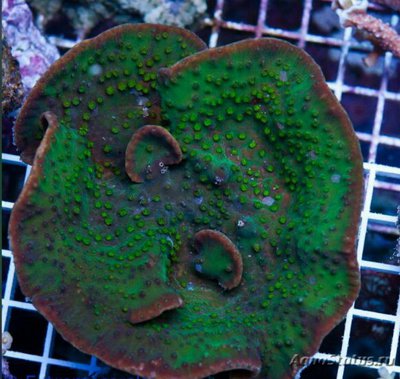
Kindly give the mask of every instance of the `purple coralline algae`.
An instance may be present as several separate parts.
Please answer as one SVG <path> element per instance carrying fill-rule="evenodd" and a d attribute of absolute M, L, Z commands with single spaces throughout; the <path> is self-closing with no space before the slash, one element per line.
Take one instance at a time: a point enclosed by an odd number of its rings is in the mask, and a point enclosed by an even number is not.
<path fill-rule="evenodd" d="M 52 63 L 60 57 L 59 53 L 56 47 L 48 42 L 33 22 L 32 14 L 28 6 L 24 0 L 3 0 L 2 5 L 2 29 L 8 43 L 12 48 L 12 55 L 16 58 L 19 63 L 23 87 L 26 93 L 30 91 L 36 82 L 44 73 Z"/>

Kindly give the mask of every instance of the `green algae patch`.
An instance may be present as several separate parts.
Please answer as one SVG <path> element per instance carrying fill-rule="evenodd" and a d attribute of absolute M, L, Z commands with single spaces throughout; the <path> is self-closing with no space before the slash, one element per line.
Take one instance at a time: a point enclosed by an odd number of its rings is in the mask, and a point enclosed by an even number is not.
<path fill-rule="evenodd" d="M 79 47 L 41 82 L 22 111 L 16 131 L 27 161 L 36 152 L 31 175 L 12 212 L 9 234 L 22 291 L 69 342 L 113 366 L 144 377 L 162 379 L 197 379 L 228 370 L 232 376 L 284 379 L 292 378 L 299 367 L 289 367 L 293 355 L 313 355 L 325 335 L 342 319 L 358 292 L 359 278 L 354 248 L 361 206 L 362 162 L 357 140 L 347 116 L 323 80 L 321 72 L 309 56 L 295 46 L 273 39 L 250 40 L 220 48 L 201 51 L 182 60 L 175 54 L 175 61 L 155 60 L 155 46 L 165 38 L 159 27 L 140 26 L 143 40 L 138 39 L 129 50 L 132 57 L 145 56 L 145 61 L 132 59 L 153 72 L 151 90 L 125 65 L 126 59 L 103 51 L 102 57 L 112 64 L 112 69 L 101 65 L 105 86 L 82 87 L 82 77 L 78 75 L 69 85 L 80 95 L 57 98 L 56 82 L 47 86 L 65 66 L 80 67 L 92 49 Z M 174 53 L 170 46 L 200 50 L 200 43 L 173 28 L 167 35 L 175 44 L 162 47 L 167 57 Z M 117 44 L 138 37 L 129 25 L 98 39 L 98 44 Z M 140 114 L 135 114 L 135 105 L 145 95 L 153 99 Z M 113 71 L 130 77 L 125 84 Z M 127 90 L 135 82 L 142 84 L 131 93 Z"/>

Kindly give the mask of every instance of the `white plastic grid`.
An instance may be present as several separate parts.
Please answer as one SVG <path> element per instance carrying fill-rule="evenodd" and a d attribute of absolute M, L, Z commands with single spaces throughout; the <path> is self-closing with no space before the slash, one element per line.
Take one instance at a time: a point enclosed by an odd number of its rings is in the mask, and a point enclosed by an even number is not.
<path fill-rule="evenodd" d="M 371 205 L 374 195 L 374 189 L 384 189 L 395 192 L 400 202 L 400 185 L 390 181 L 394 178 L 400 183 L 400 120 L 398 136 L 381 135 L 383 115 L 386 100 L 398 102 L 400 107 L 400 94 L 388 90 L 389 67 L 393 58 L 391 53 L 385 53 L 383 72 L 379 89 L 370 88 L 362 86 L 351 86 L 345 83 L 346 60 L 352 50 L 361 48 L 352 39 L 352 31 L 348 27 L 341 38 L 320 36 L 309 33 L 309 24 L 314 0 L 303 0 L 303 11 L 300 29 L 296 31 L 267 27 L 268 15 L 268 0 L 260 0 L 257 24 L 253 25 L 240 22 L 225 20 L 223 16 L 224 6 L 231 0 L 217 0 L 212 17 L 205 20 L 205 24 L 211 28 L 209 47 L 217 46 L 221 31 L 226 30 L 253 33 L 255 37 L 270 36 L 290 39 L 303 49 L 307 43 L 313 43 L 340 48 L 341 53 L 336 80 L 327 83 L 340 101 L 344 93 L 377 98 L 377 104 L 372 133 L 357 132 L 358 139 L 369 143 L 368 160 L 364 162 L 365 180 L 365 197 L 358 240 L 357 257 L 361 268 L 400 276 L 400 266 L 363 259 L 365 247 L 367 231 L 372 229 L 382 233 L 398 235 L 395 216 L 371 212 Z M 340 354 L 336 356 L 324 353 L 317 353 L 313 358 L 337 363 L 346 360 L 353 365 L 364 366 L 364 362 L 351 359 L 348 354 L 352 324 L 355 317 L 359 318 L 383 321 L 393 324 L 393 333 L 388 362 L 395 362 L 399 345 L 400 323 L 400 295 L 395 315 L 357 309 L 353 304 L 347 315 L 344 327 L 344 332 Z M 100 371 L 103 366 L 99 365 L 97 359 L 92 356 L 88 364 L 51 357 L 52 343 L 55 334 L 52 326 L 48 323 L 43 346 L 43 354 L 37 355 L 11 350 L 4 356 L 24 361 L 40 363 L 39 379 L 48 377 L 48 366 L 59 366 L 83 371 L 90 375 Z M 10 260 L 2 303 L 2 331 L 7 330 L 12 319 L 11 312 L 13 308 L 36 312 L 31 303 L 12 300 L 16 282 L 15 271 L 11 251 L 3 249 L 2 256 Z M 377 151 L 379 145 L 386 145 L 398 149 L 398 166 L 389 166 L 376 163 Z M 2 154 L 2 162 L 13 165 L 20 165 L 26 167 L 24 183 L 29 175 L 30 167 L 21 162 L 18 156 L 9 154 Z M 336 379 L 343 379 L 346 365 L 339 363 Z M 5 200 L 2 204 L 2 210 L 12 210 L 13 202 Z M 400 362 L 389 366 L 389 371 L 400 373 Z M 399 16 L 393 15 L 390 20 L 393 26 L 399 24 Z M 375 10 L 382 10 L 381 6 L 371 6 Z M 376 370 L 379 365 L 368 367 Z M 67 40 L 62 42 L 71 45 Z M 321 0 L 329 3 L 331 0 Z M 254 2 L 251 0 L 249 6 Z"/>

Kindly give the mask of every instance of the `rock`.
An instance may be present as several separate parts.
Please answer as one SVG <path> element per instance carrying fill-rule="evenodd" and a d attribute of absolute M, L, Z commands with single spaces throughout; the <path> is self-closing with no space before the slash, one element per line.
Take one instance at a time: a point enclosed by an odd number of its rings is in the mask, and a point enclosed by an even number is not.
<path fill-rule="evenodd" d="M 114 25 L 122 23 L 134 23 L 141 22 L 154 23 L 179 26 L 191 26 L 199 17 L 205 13 L 207 6 L 205 0 L 151 0 L 147 1 L 135 0 L 119 0 L 115 1 L 105 0 L 33 0 L 28 0 L 29 5 L 42 17 L 44 26 L 59 18 L 66 18 L 71 24 L 77 37 L 82 38 L 88 35 L 91 30 L 100 23 L 112 20 Z"/>
<path fill-rule="evenodd" d="M 59 53 L 56 47 L 48 42 L 33 22 L 32 14 L 28 6 L 24 0 L 4 0 L 2 11 L 2 26 L 6 40 L 11 47 L 11 52 L 13 56 L 19 63 L 22 84 L 26 95 L 36 82 L 54 61 L 60 57 Z"/>
<path fill-rule="evenodd" d="M 22 87 L 21 77 L 19 69 L 19 65 L 15 58 L 14 59 L 11 53 L 11 49 L 4 38 L 2 40 L 2 71 L 3 75 L 2 86 L 2 103 L 3 113 L 6 114 L 12 112 L 21 106 L 23 100 L 24 94 L 23 85 Z"/>

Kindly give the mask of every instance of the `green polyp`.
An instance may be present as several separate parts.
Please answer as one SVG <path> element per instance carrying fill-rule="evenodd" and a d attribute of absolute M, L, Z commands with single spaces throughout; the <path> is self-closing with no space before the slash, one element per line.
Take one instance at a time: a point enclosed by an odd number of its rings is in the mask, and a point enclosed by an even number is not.
<path fill-rule="evenodd" d="M 230 182 L 232 180 L 233 174 L 235 170 L 236 165 L 232 160 L 228 159 L 223 152 L 221 157 L 220 155 L 217 156 L 198 151 L 191 151 L 197 154 L 190 154 L 195 157 L 194 163 L 195 169 L 199 172 L 204 172 L 204 178 L 211 183 L 217 186 L 220 186 Z"/>

